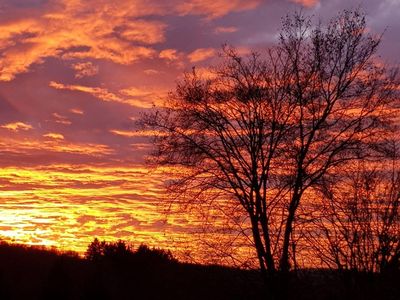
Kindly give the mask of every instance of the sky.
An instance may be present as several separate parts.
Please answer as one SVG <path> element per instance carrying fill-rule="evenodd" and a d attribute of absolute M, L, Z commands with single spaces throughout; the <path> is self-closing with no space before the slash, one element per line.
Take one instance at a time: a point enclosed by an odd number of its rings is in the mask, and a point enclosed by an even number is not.
<path fill-rule="evenodd" d="M 123 239 L 137 244 L 143 242 L 154 246 L 173 247 L 199 226 L 196 222 L 182 216 L 170 216 L 167 220 L 158 207 L 164 196 L 163 183 L 167 178 L 158 171 L 150 170 L 144 163 L 144 158 L 151 149 L 148 134 L 136 130 L 135 121 L 143 112 L 161 104 L 183 73 L 194 66 L 201 71 L 207 72 L 206 67 L 214 63 L 222 44 L 229 43 L 245 54 L 252 49 L 262 49 L 276 42 L 281 20 L 286 14 L 301 10 L 322 20 L 327 20 L 342 10 L 360 7 L 366 12 L 368 31 L 377 34 L 384 33 L 379 51 L 382 60 L 390 64 L 398 64 L 400 60 L 400 0 L 365 1 L 332 0 L 111 0 L 0 0 L 0 238 L 22 243 L 38 244 L 82 251 L 95 236 L 108 240 Z"/>

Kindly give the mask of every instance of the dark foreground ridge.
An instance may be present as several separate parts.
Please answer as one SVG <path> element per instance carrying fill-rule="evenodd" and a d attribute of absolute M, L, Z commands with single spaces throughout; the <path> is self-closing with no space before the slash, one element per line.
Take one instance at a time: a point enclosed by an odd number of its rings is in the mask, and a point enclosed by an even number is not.
<path fill-rule="evenodd" d="M 85 259 L 72 252 L 63 252 L 40 248 L 0 243 L 0 300 L 14 299 L 137 299 L 267 299 L 264 286 L 257 271 L 249 271 L 219 266 L 209 266 L 181 263 L 174 259 L 168 251 L 153 249 L 143 245 L 134 250 L 128 247 L 124 242 L 107 243 L 96 240 L 88 247 Z M 398 271 L 383 275 L 342 273 L 325 270 L 304 270 L 293 276 L 288 293 L 290 299 L 400 299 L 400 276 Z"/>

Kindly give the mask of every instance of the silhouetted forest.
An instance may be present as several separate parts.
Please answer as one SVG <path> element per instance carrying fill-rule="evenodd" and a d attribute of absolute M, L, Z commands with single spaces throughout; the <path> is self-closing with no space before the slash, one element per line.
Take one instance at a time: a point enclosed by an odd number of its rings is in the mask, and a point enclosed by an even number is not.
<path fill-rule="evenodd" d="M 169 251 L 152 248 L 142 245 L 134 250 L 123 241 L 115 242 L 101 242 L 96 239 L 88 246 L 84 259 L 74 252 L 62 252 L 52 249 L 9 244 L 4 242 L 0 243 L 0 299 L 173 299 L 265 299 L 265 287 L 257 270 L 242 270 L 219 266 L 211 266 L 182 263 L 176 260 Z M 314 269 L 293 273 L 288 292 L 289 299 L 400 299 L 400 271 L 396 270 L 383 274 L 342 272 Z"/>

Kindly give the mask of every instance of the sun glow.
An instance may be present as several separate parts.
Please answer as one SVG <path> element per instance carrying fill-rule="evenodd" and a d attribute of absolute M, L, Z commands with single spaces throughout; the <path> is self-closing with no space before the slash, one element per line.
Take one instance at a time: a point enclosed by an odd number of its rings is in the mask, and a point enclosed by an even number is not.
<path fill-rule="evenodd" d="M 151 244 L 162 242 L 166 227 L 161 222 L 163 218 L 162 212 L 156 210 L 156 206 L 162 195 L 160 184 L 159 174 L 150 173 L 147 169 L 140 167 L 110 167 L 88 166 L 55 165 L 50 167 L 30 168 L 7 167 L 0 170 L 1 184 L 0 203 L 0 236 L 6 239 L 21 243 L 48 245 L 56 245 L 63 248 L 76 250 L 82 252 L 94 236 L 106 239 L 117 239 L 131 240 L 137 243 L 145 242 Z"/>

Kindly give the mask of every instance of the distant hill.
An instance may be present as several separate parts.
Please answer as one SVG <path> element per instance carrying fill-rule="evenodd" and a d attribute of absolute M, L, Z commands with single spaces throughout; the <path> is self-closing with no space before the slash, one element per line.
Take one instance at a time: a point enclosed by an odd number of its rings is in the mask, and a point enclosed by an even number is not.
<path fill-rule="evenodd" d="M 257 271 L 243 270 L 218 266 L 207 266 L 181 263 L 174 259 L 168 251 L 153 249 L 143 245 L 136 249 L 132 249 L 123 242 L 107 243 L 96 240 L 88 246 L 85 259 L 72 252 L 61 252 L 49 249 L 4 243 L 0 243 L 0 300 L 39 299 L 49 300 L 94 299 L 102 300 L 115 299 L 169 299 L 174 300 L 251 299 L 266 299 L 264 286 Z M 292 282 L 289 293 L 291 299 L 400 299 L 399 272 L 384 277 L 364 274 L 345 274 L 324 270 L 305 270 L 300 272 Z"/>

